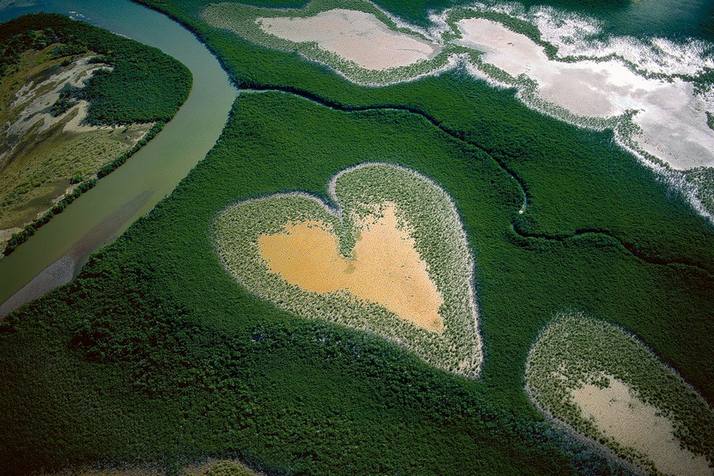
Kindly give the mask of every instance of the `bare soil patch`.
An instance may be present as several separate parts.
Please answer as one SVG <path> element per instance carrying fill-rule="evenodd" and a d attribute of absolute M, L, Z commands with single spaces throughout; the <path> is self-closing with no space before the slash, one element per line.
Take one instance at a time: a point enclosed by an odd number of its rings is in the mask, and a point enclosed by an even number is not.
<path fill-rule="evenodd" d="M 308 17 L 264 17 L 256 20 L 264 32 L 292 42 L 316 42 L 319 47 L 370 70 L 383 70 L 410 65 L 434 57 L 439 51 L 439 47 L 431 42 L 390 29 L 374 15 L 356 10 L 333 9 Z"/>
<path fill-rule="evenodd" d="M 340 253 L 338 239 L 328 225 L 321 222 L 309 221 L 287 225 L 282 233 L 261 235 L 258 240 L 261 255 L 273 273 L 280 275 L 286 281 L 308 291 L 322 293 L 346 291 L 361 299 L 381 305 L 401 318 L 431 332 L 442 332 L 444 325 L 438 310 L 444 301 L 428 274 L 426 263 L 420 258 L 415 242 L 407 230 L 399 226 L 394 204 L 389 204 L 381 210 L 381 216 L 373 215 L 364 219 L 358 224 L 360 232 L 351 258 L 346 258 Z"/>

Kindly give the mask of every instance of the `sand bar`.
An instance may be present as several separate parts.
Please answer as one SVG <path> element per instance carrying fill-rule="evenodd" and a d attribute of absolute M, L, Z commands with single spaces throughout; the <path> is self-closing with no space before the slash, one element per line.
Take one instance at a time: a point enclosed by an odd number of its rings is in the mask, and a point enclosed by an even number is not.
<path fill-rule="evenodd" d="M 680 441 L 675 437 L 672 423 L 658 412 L 657 408 L 639 400 L 629 386 L 617 379 L 609 377 L 609 387 L 603 388 L 590 384 L 586 384 L 571 392 L 573 400 L 587 418 L 594 422 L 599 431 L 618 442 L 622 446 L 632 448 L 645 455 L 655 466 L 658 471 L 666 474 L 683 475 L 710 475 L 714 473 L 704 456 L 695 454 L 680 446 Z"/>

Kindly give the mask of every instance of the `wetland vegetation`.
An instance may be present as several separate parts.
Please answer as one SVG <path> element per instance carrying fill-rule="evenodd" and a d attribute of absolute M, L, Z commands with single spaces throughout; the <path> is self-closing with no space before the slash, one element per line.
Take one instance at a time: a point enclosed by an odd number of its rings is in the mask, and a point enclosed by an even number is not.
<path fill-rule="evenodd" d="M 99 29 L 61 16 L 41 14 L 23 17 L 0 26 L 0 43 L 2 47 L 0 94 L 0 115 L 2 144 L 0 154 L 0 243 L 7 255 L 55 214 L 60 212 L 81 193 L 92 187 L 96 180 L 112 171 L 155 135 L 175 113 L 188 95 L 192 77 L 184 66 L 159 51 Z"/>
<path fill-rule="evenodd" d="M 94 464 L 157 463 L 169 474 L 206 457 L 237 458 L 269 474 L 623 474 L 632 469 L 587 441 L 572 437 L 571 427 L 609 443 L 573 406 L 553 398 L 553 381 L 534 378 L 536 369 L 552 370 L 552 358 L 535 365 L 550 342 L 571 349 L 561 337 L 543 341 L 567 313 L 592 316 L 582 324 L 600 338 L 591 347 L 583 336 L 568 370 L 580 380 L 571 390 L 589 395 L 591 403 L 615 396 L 652 414 L 659 408 L 688 450 L 711 457 L 711 438 L 705 432 L 714 399 L 714 348 L 709 337 L 714 331 L 714 236 L 710 222 L 690 207 L 687 197 L 613 142 L 613 130 L 584 130 L 538 113 L 517 100 L 515 89 L 498 89 L 459 70 L 383 87 L 364 87 L 292 52 L 266 47 L 205 23 L 202 14 L 209 2 L 198 0 L 141 0 L 187 24 L 211 47 L 243 90 L 214 149 L 163 202 L 112 245 L 95 254 L 74 282 L 14 312 L 0 326 L 0 377 L 10 384 L 0 388 L 0 425 L 16 432 L 0 434 L 0 457 L 16 474 Z M 411 172 L 441 190 L 450 202 L 473 267 L 483 358 L 478 376 L 453 374 L 448 365 L 429 365 L 419 351 L 373 333 L 314 318 L 322 309 L 301 310 L 281 296 L 263 296 L 247 283 L 242 261 L 263 266 L 248 273 L 268 274 L 259 250 L 235 252 L 265 236 L 289 236 L 284 224 L 318 219 L 329 225 L 343 258 L 358 240 L 323 204 L 350 209 L 349 193 L 338 201 L 326 186 L 338 173 L 369 162 Z M 379 201 L 405 202 L 410 226 L 421 227 L 431 209 L 409 195 L 410 187 L 380 188 L 384 180 L 368 179 Z M 424 27 L 426 7 L 443 7 L 439 2 L 382 1 L 380 7 Z M 441 230 L 437 221 L 413 236 L 421 257 L 434 270 L 443 263 L 419 244 Z M 288 205 L 248 216 L 249 227 L 240 212 L 248 204 L 270 204 L 278 197 L 290 197 Z M 607 376 L 582 377 L 578 357 Z M 621 352 L 629 364 L 612 364 L 603 348 Z M 447 303 L 447 289 L 430 267 L 429 275 Z M 542 408 L 571 425 L 568 429 L 543 416 Z M 583 405 L 580 410 L 596 418 L 596 408 Z M 287 1 L 278 6 L 303 7 L 303 2 Z M 539 405 L 525 391 L 527 383 Z"/>
<path fill-rule="evenodd" d="M 198 166 L 171 196 L 115 243 L 94 257 L 72 284 L 12 314 L 6 322 L 2 347 L 3 377 L 14 384 L 3 389 L 3 425 L 19 429 L 21 437 L 5 435 L 6 459 L 21 470 L 54 465 L 61 454 L 67 464 L 97 460 L 188 460 L 206 455 L 234 455 L 269 472 L 333 473 L 347 466 L 357 473 L 392 472 L 409 468 L 425 472 L 473 473 L 487 467 L 495 472 L 561 473 L 592 467 L 605 472 L 610 464 L 542 421 L 522 391 L 526 356 L 541 327 L 565 307 L 580 307 L 635 330 L 707 398 L 712 398 L 710 367 L 699 358 L 709 349 L 707 311 L 712 304 L 710 275 L 694 266 L 649 263 L 609 239 L 590 234 L 561 240 L 522 237 L 511 228 L 522 201 L 520 189 L 498 163 L 475 147 L 445 133 L 419 115 L 401 111 L 340 112 L 284 93 L 245 94 L 236 102 L 231 121 L 209 158 Z M 480 320 L 486 357 L 480 380 L 464 380 L 433 369 L 408 353 L 368 334 L 296 317 L 255 296 L 226 273 L 215 252 L 211 228 L 219 212 L 239 198 L 256 198 L 287 190 L 300 190 L 325 198 L 325 184 L 338 172 L 367 158 L 403 165 L 433 179 L 452 197 L 476 257 Z M 62 435 L 62 446 L 39 444 Z M 66 404 L 39 395 L 64 395 Z M 83 410 L 90 401 L 97 414 Z M 68 421 L 82 422 L 69 432 Z"/>

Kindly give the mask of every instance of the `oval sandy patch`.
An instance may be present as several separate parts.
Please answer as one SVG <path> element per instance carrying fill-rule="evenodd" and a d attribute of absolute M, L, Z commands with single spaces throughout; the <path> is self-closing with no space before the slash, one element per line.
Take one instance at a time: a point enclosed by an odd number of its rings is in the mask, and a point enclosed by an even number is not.
<path fill-rule="evenodd" d="M 710 462 L 714 460 L 714 443 L 711 438 L 711 431 L 714 426 L 714 413 L 705 400 L 677 374 L 665 365 L 637 339 L 611 324 L 586 317 L 580 314 L 565 314 L 558 317 L 543 331 L 530 352 L 526 367 L 526 388 L 533 401 L 544 413 L 564 423 L 573 430 L 605 446 L 615 454 L 650 473 L 685 475 L 714 475 Z"/>
<path fill-rule="evenodd" d="M 706 458 L 702 455 L 697 455 L 682 447 L 681 441 L 674 435 L 675 431 L 672 422 L 661 414 L 657 408 L 640 400 L 629 386 L 618 379 L 608 376 L 608 384 L 605 388 L 587 383 L 571 392 L 573 400 L 585 417 L 592 421 L 599 431 L 626 447 L 634 449 L 649 458 L 657 470 L 665 474 L 682 475 L 711 475 L 712 471 Z"/>

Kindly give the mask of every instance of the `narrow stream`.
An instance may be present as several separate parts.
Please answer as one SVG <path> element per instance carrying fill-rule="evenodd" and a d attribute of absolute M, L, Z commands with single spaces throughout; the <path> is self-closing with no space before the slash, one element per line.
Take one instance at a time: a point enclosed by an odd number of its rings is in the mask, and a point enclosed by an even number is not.
<path fill-rule="evenodd" d="M 0 9 L 0 23 L 27 13 L 40 11 L 62 13 L 158 48 L 185 64 L 193 74 L 193 87 L 187 100 L 175 116 L 154 139 L 114 172 L 99 181 L 96 187 L 84 194 L 9 256 L 0 258 L 0 316 L 66 282 L 76 275 L 89 254 L 117 237 L 133 222 L 146 213 L 171 192 L 197 162 L 203 159 L 221 133 L 237 93 L 217 60 L 193 34 L 166 16 L 127 0 L 32 0 L 17 2 L 26 6 Z"/>

